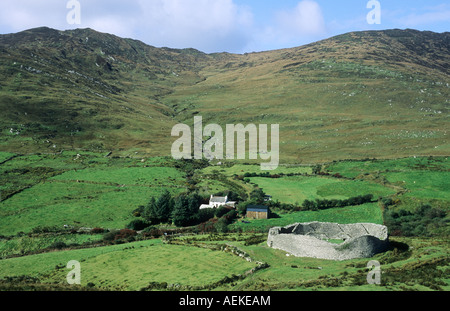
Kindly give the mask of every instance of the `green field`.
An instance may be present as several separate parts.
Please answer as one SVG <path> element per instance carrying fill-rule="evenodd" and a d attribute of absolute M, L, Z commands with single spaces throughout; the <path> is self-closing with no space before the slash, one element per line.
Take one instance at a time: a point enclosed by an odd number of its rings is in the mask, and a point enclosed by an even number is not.
<path fill-rule="evenodd" d="M 202 170 L 202 173 L 207 174 L 214 174 L 216 171 L 220 173 L 230 177 L 234 175 L 243 175 L 246 173 L 253 173 L 260 174 L 262 173 L 260 165 L 251 165 L 239 164 L 235 164 L 230 167 L 223 166 L 210 166 Z M 279 174 L 309 174 L 312 172 L 312 168 L 310 166 L 292 165 L 280 165 L 274 170 L 270 171 L 270 174 L 274 175 Z"/>
<path fill-rule="evenodd" d="M 19 255 L 24 255 L 43 250 L 53 248 L 55 248 L 56 243 L 63 243 L 67 246 L 74 245 L 79 245 L 92 242 L 97 242 L 102 240 L 103 236 L 102 234 L 72 234 L 68 233 L 58 235 L 50 234 L 39 236 L 22 236 L 6 240 L 0 240 L 0 258 L 1 258 Z"/>
<path fill-rule="evenodd" d="M 295 223 L 320 221 L 318 222 L 331 222 L 344 224 L 351 223 L 370 223 L 383 224 L 383 218 L 381 209 L 377 203 L 368 203 L 364 205 L 341 208 L 330 209 L 319 211 L 309 211 L 286 213 L 282 212 L 278 213 L 279 218 L 274 218 L 266 220 L 255 220 L 245 219 L 245 221 L 249 223 L 239 222 L 232 225 L 232 229 L 239 229 L 245 232 L 267 232 L 271 228 L 277 226 L 283 227 Z"/>
<path fill-rule="evenodd" d="M 30 232 L 33 228 L 45 226 L 50 227 L 54 226 L 61 228 L 65 225 L 80 227 L 122 228 L 133 219 L 132 213 L 139 205 L 144 205 L 154 196 L 158 196 L 166 189 L 175 194 L 184 191 L 185 182 L 183 173 L 174 168 L 153 166 L 163 164 L 159 159 L 141 161 L 141 159 L 107 159 L 100 154 L 84 153 L 79 159 L 73 152 L 58 156 L 54 155 L 35 155 L 18 157 L 1 165 L 2 177 L 2 193 L 13 195 L 0 203 L 0 235 L 13 235 L 19 232 Z"/>
<path fill-rule="evenodd" d="M 235 274 L 241 274 L 255 267 L 255 264 L 227 253 L 199 248 L 164 244 L 159 240 L 151 240 L 129 244 L 79 250 L 55 252 L 10 259 L 0 260 L 0 278 L 27 275 L 40 278 L 43 283 L 60 284 L 65 284 L 68 271 L 65 267 L 70 260 L 76 260 L 80 262 L 82 267 L 82 285 L 85 286 L 89 283 L 94 283 L 97 289 L 120 290 L 138 290 L 147 286 L 152 282 L 196 286 L 207 285 L 219 281 L 225 277 Z M 195 271 L 195 273 L 185 273 L 188 271 Z"/>
<path fill-rule="evenodd" d="M 209 286 L 216 290 L 450 290 L 449 255 L 450 166 L 448 137 L 449 61 L 449 34 L 397 29 L 348 33 L 299 47 L 246 54 L 216 53 L 208 54 L 192 49 L 157 48 L 136 40 L 126 39 L 89 29 L 61 31 L 43 27 L 14 34 L 0 35 L 0 201 L 0 289 L 68 289 L 66 263 L 76 259 L 82 264 L 82 285 L 73 289 L 139 290 L 153 284 L 156 290 L 175 290 L 189 286 Z M 311 221 L 347 223 L 368 222 L 393 226 L 391 250 L 373 257 L 384 265 L 382 286 L 368 286 L 366 279 L 368 259 L 339 262 L 294 257 L 268 247 L 265 243 L 267 232 L 271 227 Z M 280 125 L 280 166 L 264 176 L 257 160 L 226 161 L 174 161 L 170 156 L 172 126 L 181 123 L 191 126 L 195 116 L 201 116 L 205 124 L 276 124 Z M 239 197 L 238 210 L 242 214 L 231 220 L 218 216 L 179 231 L 172 220 L 162 224 L 152 219 L 148 232 L 130 232 L 132 239 L 116 238 L 116 229 L 123 229 L 134 220 L 151 217 L 142 212 L 150 199 L 159 197 L 166 189 L 173 195 L 199 193 L 206 202 L 211 194 L 230 193 Z M 258 187 L 280 204 L 272 209 L 273 218 L 265 220 L 247 220 L 239 206 L 252 201 L 251 195 Z M 298 211 L 305 200 L 342 200 L 366 194 L 373 194 L 373 202 L 354 206 Z M 254 261 L 221 251 L 225 243 L 246 252 Z M 257 265 L 256 261 L 268 264 L 263 270 L 241 277 Z M 190 212 L 178 207 L 177 216 Z M 404 226 L 395 226 L 399 218 Z"/>
<path fill-rule="evenodd" d="M 382 174 L 388 172 L 410 172 L 431 171 L 446 172 L 450 171 L 450 160 L 446 157 L 408 157 L 410 158 L 405 158 L 386 160 L 351 161 L 339 161 L 327 165 L 327 170 L 333 173 L 338 173 L 345 177 L 354 178 L 361 175 L 374 174 Z"/>
<path fill-rule="evenodd" d="M 450 171 L 444 172 L 439 172 L 416 171 L 412 172 L 390 172 L 385 174 L 387 179 L 391 183 L 396 184 L 408 190 L 408 192 L 404 195 L 424 199 L 433 199 L 450 200 Z"/>
<path fill-rule="evenodd" d="M 319 177 L 293 176 L 274 179 L 257 177 L 251 178 L 251 182 L 257 185 L 267 193 L 272 196 L 273 200 L 277 200 L 284 203 L 298 204 L 302 204 L 304 200 L 327 199 L 347 199 L 353 196 L 373 194 L 375 198 L 382 196 L 387 196 L 395 193 L 395 191 L 378 184 L 364 181 L 336 179 L 337 178 Z"/>
<path fill-rule="evenodd" d="M 338 173 L 348 178 L 353 178 L 357 180 L 366 180 L 378 183 L 396 190 L 403 194 L 395 197 L 399 201 L 398 206 L 405 209 L 412 210 L 416 208 L 421 204 L 430 204 L 448 211 L 449 206 L 450 196 L 448 189 L 450 189 L 450 162 L 447 157 L 411 157 L 394 160 L 345 161 L 334 163 L 327 166 L 327 170 L 331 173 Z"/>
<path fill-rule="evenodd" d="M 195 287 L 224 290 L 448 290 L 450 281 L 446 275 L 450 248 L 446 237 L 393 237 L 400 249 L 377 255 L 373 258 L 383 263 L 386 272 L 385 283 L 376 287 L 366 284 L 364 270 L 367 259 L 338 262 L 288 256 L 283 252 L 269 248 L 265 243 L 266 232 L 272 227 L 312 221 L 344 223 L 366 222 L 384 224 L 383 205 L 379 202 L 313 211 L 290 211 L 275 208 L 273 218 L 266 220 L 237 219 L 227 227 L 229 234 L 193 234 L 177 238 L 175 244 L 162 243 L 162 239 L 150 239 L 138 234 L 133 242 L 111 245 L 104 241 L 105 234 L 74 234 L 67 230 L 58 232 L 66 225 L 73 227 L 121 229 L 134 219 L 133 211 L 167 189 L 174 195 L 196 189 L 206 197 L 215 192 L 230 190 L 248 193 L 258 187 L 281 203 L 301 204 L 304 200 L 345 199 L 360 195 L 373 194 L 375 198 L 392 198 L 395 202 L 394 209 L 406 208 L 411 211 L 422 203 L 429 203 L 448 212 L 448 162 L 446 158 L 412 158 L 393 160 L 342 161 L 324 165 L 323 170 L 329 175 L 314 175 L 312 166 L 281 166 L 271 175 L 282 174 L 279 178 L 249 177 L 249 182 L 235 177 L 255 173 L 260 175 L 259 166 L 234 163 L 221 166 L 213 165 L 194 171 L 188 180 L 184 171 L 167 158 L 111 157 L 95 153 L 65 152 L 51 155 L 19 155 L 13 158 L 7 153 L 0 154 L 7 161 L 0 165 L 2 189 L 7 195 L 0 204 L 0 235 L 8 236 L 0 240 L 0 287 L 16 286 L 21 289 L 38 287 L 43 289 L 67 288 L 66 277 L 69 270 L 64 266 L 71 260 L 78 260 L 82 267 L 82 283 L 79 289 L 116 290 L 139 290 L 143 288 L 158 290 Z M 240 257 L 220 250 L 225 243 L 242 249 L 255 261 L 249 262 Z M 256 260 L 270 265 L 254 274 L 238 277 L 256 266 Z M 409 273 L 417 273 L 417 279 L 407 281 L 403 276 Z M 56 228 L 54 233 L 39 233 L 46 228 Z M 30 284 L 23 276 L 38 278 Z M 246 243 L 255 236 L 257 243 Z M 176 228 L 171 223 L 161 227 Z M 441 228 L 439 232 L 446 234 L 447 228 Z"/>
<path fill-rule="evenodd" d="M 366 267 L 369 259 L 358 259 L 340 262 L 307 258 L 297 258 L 293 256 L 286 256 L 285 252 L 271 249 L 263 244 L 256 245 L 245 248 L 250 255 L 255 258 L 262 258 L 270 265 L 270 269 L 266 269 L 237 285 L 233 290 L 248 290 L 267 291 L 272 290 L 293 291 L 428 291 L 437 289 L 446 291 L 450 290 L 450 280 L 448 272 L 450 250 L 447 240 L 391 239 L 400 245 L 408 245 L 412 247 L 412 252 L 393 250 L 375 256 L 370 259 L 380 261 L 382 270 L 381 285 L 369 285 L 366 280 L 368 271 Z"/>

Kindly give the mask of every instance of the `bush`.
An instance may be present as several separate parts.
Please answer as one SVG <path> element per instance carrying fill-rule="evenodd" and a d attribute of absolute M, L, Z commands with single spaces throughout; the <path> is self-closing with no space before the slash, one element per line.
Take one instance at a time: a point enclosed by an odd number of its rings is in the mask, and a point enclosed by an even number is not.
<path fill-rule="evenodd" d="M 56 226 L 39 226 L 34 228 L 33 228 L 31 232 L 34 234 L 49 233 L 57 233 L 62 232 L 65 230 L 61 228 Z"/>
<path fill-rule="evenodd" d="M 140 231 L 150 226 L 150 223 L 143 219 L 138 219 L 131 221 L 126 227 L 126 229 L 128 229 L 136 231 Z"/>
<path fill-rule="evenodd" d="M 122 229 L 116 234 L 115 239 L 116 240 L 122 240 L 133 241 L 135 236 L 137 235 L 137 232 L 134 230 L 126 229 Z"/>
<path fill-rule="evenodd" d="M 91 231 L 92 234 L 100 234 L 105 233 L 106 230 L 102 228 L 93 228 Z"/>
<path fill-rule="evenodd" d="M 229 212 L 231 210 L 227 208 L 222 206 L 222 207 L 219 208 L 215 210 L 215 216 L 219 218 L 223 216 Z"/>
<path fill-rule="evenodd" d="M 49 247 L 53 249 L 57 249 L 59 250 L 63 249 L 67 247 L 66 243 L 65 243 L 61 241 L 57 241 L 53 243 L 53 244 Z"/>
<path fill-rule="evenodd" d="M 302 210 L 307 211 L 314 211 L 332 208 L 339 207 L 351 206 L 360 205 L 372 202 L 373 198 L 373 194 L 366 194 L 368 195 L 352 197 L 348 199 L 344 200 L 335 200 L 337 199 L 329 200 L 325 199 L 321 200 L 317 199 L 315 201 L 309 200 L 305 200 L 302 205 Z"/>
<path fill-rule="evenodd" d="M 221 233 L 225 233 L 228 232 L 228 224 L 226 219 L 225 218 L 221 218 L 214 224 L 214 228 L 217 232 Z"/>
<path fill-rule="evenodd" d="M 197 223 L 202 223 L 209 220 L 210 219 L 215 217 L 215 211 L 216 210 L 208 208 L 210 209 L 205 209 L 199 210 L 195 216 L 194 216 L 196 224 Z"/>
<path fill-rule="evenodd" d="M 134 230 L 127 229 L 124 229 L 120 230 L 114 230 L 107 233 L 103 236 L 103 240 L 106 242 L 112 242 L 117 244 L 134 241 L 137 234 L 138 233 Z"/>
<path fill-rule="evenodd" d="M 152 226 L 148 226 L 150 227 L 145 228 L 142 232 L 145 237 L 150 237 L 157 238 L 163 235 L 162 231 L 156 227 Z"/>
<path fill-rule="evenodd" d="M 386 209 L 384 215 L 385 223 L 392 235 L 405 236 L 433 236 L 433 230 L 439 228 L 447 226 L 447 220 L 445 220 L 447 213 L 441 209 L 433 208 L 429 205 L 422 205 L 412 212 L 402 209 L 397 211 Z"/>
<path fill-rule="evenodd" d="M 118 231 L 117 230 L 113 230 L 113 231 L 108 232 L 104 234 L 103 239 L 103 240 L 107 242 L 111 242 L 115 240 L 115 237 Z"/>

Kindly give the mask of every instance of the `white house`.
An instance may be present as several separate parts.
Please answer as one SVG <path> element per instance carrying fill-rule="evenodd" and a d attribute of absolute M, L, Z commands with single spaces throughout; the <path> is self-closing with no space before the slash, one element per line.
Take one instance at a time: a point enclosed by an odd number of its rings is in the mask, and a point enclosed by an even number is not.
<path fill-rule="evenodd" d="M 235 201 L 228 201 L 228 197 L 227 196 L 223 197 L 218 197 L 211 195 L 209 202 L 209 204 L 202 204 L 200 207 L 200 209 L 212 208 L 218 208 L 222 206 L 228 206 L 235 207 Z"/>

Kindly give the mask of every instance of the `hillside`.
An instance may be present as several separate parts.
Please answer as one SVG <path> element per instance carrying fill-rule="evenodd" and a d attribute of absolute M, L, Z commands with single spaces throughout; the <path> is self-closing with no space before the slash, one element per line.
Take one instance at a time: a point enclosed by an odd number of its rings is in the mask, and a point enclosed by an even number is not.
<path fill-rule="evenodd" d="M 450 72 L 450 33 L 421 32 L 413 30 L 392 30 L 349 33 L 301 47 L 241 55 L 224 53 L 209 55 L 193 49 L 179 50 L 153 47 L 132 39 L 125 39 L 87 29 L 60 31 L 47 28 L 38 28 L 14 34 L 0 35 L 0 106 L 4 112 L 0 117 L 1 125 L 0 150 L 25 153 L 37 152 L 51 153 L 69 149 L 80 149 L 128 155 L 137 152 L 141 155 L 168 156 L 174 139 L 170 136 L 172 126 L 180 122 L 192 124 L 194 115 L 202 115 L 204 124 L 251 123 L 280 124 L 281 158 L 284 162 L 308 163 L 350 158 L 397 157 L 416 155 L 448 155 L 450 148 L 447 138 Z"/>

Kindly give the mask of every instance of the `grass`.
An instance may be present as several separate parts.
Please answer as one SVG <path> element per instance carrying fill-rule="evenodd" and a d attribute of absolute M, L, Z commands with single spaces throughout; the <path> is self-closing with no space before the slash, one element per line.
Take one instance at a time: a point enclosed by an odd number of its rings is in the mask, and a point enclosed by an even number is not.
<path fill-rule="evenodd" d="M 369 259 L 358 259 L 343 261 L 334 261 L 309 258 L 297 258 L 293 256 L 286 256 L 285 252 L 271 249 L 264 243 L 257 245 L 242 247 L 254 258 L 263 258 L 271 267 L 234 286 L 233 290 L 253 290 L 266 291 L 270 290 L 317 291 L 387 291 L 418 290 L 423 291 L 436 290 L 435 284 L 440 284 L 440 290 L 449 290 L 449 278 L 447 273 L 431 273 L 426 268 L 427 264 L 431 266 L 434 271 L 448 271 L 448 265 L 445 261 L 449 253 L 448 243 L 443 240 L 436 241 L 414 238 L 396 238 L 392 240 L 399 249 L 406 245 L 411 247 L 410 251 L 393 249 L 385 253 L 376 255 Z M 381 285 L 368 285 L 366 279 L 368 271 L 366 267 L 369 260 L 378 260 L 381 264 Z M 407 270 L 415 266 L 413 277 Z M 424 263 L 423 267 L 419 263 Z"/>
<path fill-rule="evenodd" d="M 239 164 L 235 164 L 230 167 L 210 166 L 202 170 L 202 174 L 213 174 L 217 171 L 226 176 L 230 177 L 234 175 L 243 175 L 246 173 L 253 173 L 260 174 L 262 173 L 260 165 L 251 165 Z M 271 175 L 282 174 L 309 174 L 312 172 L 312 168 L 308 166 L 296 166 L 294 165 L 290 166 L 284 165 L 280 165 L 278 168 L 269 172 Z"/>
<path fill-rule="evenodd" d="M 266 220 L 260 220 L 244 219 L 249 223 L 237 222 L 230 227 L 234 229 L 239 229 L 245 232 L 250 232 L 254 231 L 259 232 L 267 232 L 271 228 L 277 226 L 283 227 L 298 222 L 311 222 L 315 221 L 324 222 L 331 222 L 344 224 L 361 222 L 364 223 L 370 223 L 383 224 L 383 218 L 381 209 L 377 203 L 369 203 L 358 206 L 354 206 L 341 208 L 328 209 L 319 211 L 308 211 L 285 213 L 276 211 L 280 218 L 273 218 Z"/>
<path fill-rule="evenodd" d="M 406 158 L 387 160 L 354 161 L 338 161 L 327 166 L 327 170 L 333 173 L 338 173 L 347 178 L 354 178 L 360 175 L 377 173 L 382 174 L 388 172 L 401 172 L 434 171 L 448 172 L 450 169 L 450 162 L 447 157 L 410 157 Z"/>
<path fill-rule="evenodd" d="M 89 153 L 82 153 L 80 158 L 76 152 L 68 152 L 61 155 L 31 155 L 17 157 L 1 165 L 2 192 L 10 196 L 5 198 L 0 204 L 0 235 L 13 235 L 19 232 L 29 232 L 34 228 L 40 226 L 56 226 L 61 228 L 65 225 L 70 225 L 78 227 L 89 227 L 122 228 L 133 219 L 132 211 L 148 202 L 152 196 L 158 196 L 167 188 L 173 193 L 184 191 L 185 181 L 183 173 L 171 167 L 161 167 L 157 165 L 165 165 L 164 159 L 159 158 L 145 160 L 128 158 L 105 158 L 103 154 Z"/>
<path fill-rule="evenodd" d="M 242 274 L 256 265 L 226 253 L 185 245 L 167 245 L 158 240 L 142 241 L 112 246 L 56 251 L 33 255 L 26 254 L 44 250 L 56 242 L 80 245 L 101 239 L 102 235 L 16 235 L 19 231 L 29 232 L 39 226 L 62 226 L 66 224 L 81 227 L 122 228 L 133 219 L 132 211 L 166 189 L 176 193 L 186 190 L 185 175 L 171 166 L 172 162 L 165 158 L 105 158 L 105 154 L 93 153 L 65 152 L 60 155 L 36 155 L 18 156 L 1 165 L 3 187 L 21 190 L 0 203 L 0 235 L 11 235 L 9 239 L 0 240 L 0 256 L 22 255 L 19 258 L 0 259 L 0 278 L 26 275 L 39 278 L 43 284 L 64 284 L 68 270 L 64 265 L 70 260 L 79 260 L 82 266 L 82 286 L 95 284 L 96 289 L 121 290 L 138 290 L 152 283 L 200 286 L 211 284 L 233 275 Z M 389 262 L 386 266 L 386 283 L 380 287 L 370 287 L 364 280 L 366 259 L 336 262 L 288 256 L 283 252 L 268 248 L 264 242 L 254 245 L 247 245 L 233 238 L 241 235 L 231 232 L 229 237 L 222 237 L 207 244 L 233 244 L 246 251 L 254 259 L 269 263 L 270 267 L 246 278 L 218 286 L 218 290 L 397 290 L 405 286 L 410 289 L 436 289 L 442 281 L 449 282 L 437 273 L 430 273 L 425 266 L 417 266 L 418 261 L 429 262 L 444 272 L 448 265 L 440 261 L 448 256 L 448 245 L 443 238 L 425 239 L 406 239 L 413 247 L 412 255 L 406 258 L 390 253 L 378 255 L 373 259 Z M 250 177 L 251 182 L 256 183 L 275 200 L 288 203 L 301 202 L 305 199 L 342 199 L 357 195 L 394 196 L 404 204 L 412 204 L 418 197 L 425 202 L 436 200 L 448 205 L 447 186 L 448 162 L 444 158 L 424 159 L 407 158 L 398 160 L 356 161 L 335 162 L 325 167 L 331 174 L 339 173 L 346 178 L 309 175 L 283 176 L 279 178 Z M 229 229 L 243 232 L 241 237 L 256 232 L 264 235 L 272 227 L 314 221 L 345 223 L 365 222 L 383 224 L 383 215 L 380 203 L 368 203 L 363 205 L 314 211 L 292 212 L 274 211 L 279 217 L 266 220 L 240 220 L 230 225 Z M 260 173 L 258 165 L 235 164 L 234 166 L 212 166 L 194 173 L 194 178 L 200 182 L 197 186 L 205 192 L 226 190 L 230 182 L 248 192 L 254 185 L 233 179 L 233 174 L 242 175 L 246 172 Z M 311 167 L 299 166 L 280 166 L 278 173 L 311 174 Z M 420 281 L 406 281 L 400 276 L 413 266 Z M 406 189 L 410 191 L 400 195 L 397 189 Z"/>
<path fill-rule="evenodd" d="M 448 190 L 450 189 L 450 171 L 445 172 L 423 171 L 414 171 L 412 172 L 390 172 L 385 174 L 388 181 L 392 183 L 401 186 L 409 191 L 404 196 L 414 197 L 422 199 L 439 199 L 449 201 L 450 199 L 450 194 Z"/>
<path fill-rule="evenodd" d="M 362 181 L 355 181 L 324 177 L 319 177 L 293 176 L 274 179 L 257 177 L 251 178 L 251 182 L 258 185 L 266 193 L 272 196 L 273 200 L 277 200 L 284 203 L 298 204 L 302 204 L 304 200 L 327 199 L 347 199 L 354 196 L 369 194 L 373 194 L 375 198 L 388 195 L 395 193 L 393 190 L 378 184 Z"/>
<path fill-rule="evenodd" d="M 27 189 L 4 202 L 0 203 L 0 234 L 11 235 L 21 232 L 29 232 L 34 228 L 40 226 L 56 226 L 61 228 L 66 225 L 94 228 L 98 227 L 123 229 L 133 218 L 132 211 L 141 205 L 145 205 L 151 197 L 160 195 L 165 188 L 157 187 L 126 186 L 126 187 L 97 184 L 69 182 L 47 182 L 39 184 Z M 179 191 L 174 188 L 174 192 Z"/>
<path fill-rule="evenodd" d="M 164 244 L 159 240 L 151 240 L 129 244 L 70 251 L 62 251 L 17 258 L 8 259 L 0 261 L 0 277 L 26 275 L 39 277 L 45 283 L 66 283 L 66 274 L 70 271 L 64 268 L 69 260 L 76 260 L 81 263 L 82 285 L 86 286 L 89 283 L 94 283 L 98 289 L 135 290 L 145 287 L 151 282 L 197 286 L 211 284 L 233 274 L 241 274 L 256 266 L 240 258 L 227 253 L 199 248 Z M 186 273 L 189 271 L 195 271 L 195 273 Z M 61 267 L 55 269 L 55 265 Z"/>
<path fill-rule="evenodd" d="M 9 159 L 15 155 L 14 153 L 8 152 L 0 152 L 0 163 L 5 161 Z"/>
<path fill-rule="evenodd" d="M 447 157 L 410 157 L 393 160 L 348 161 L 341 161 L 328 165 L 326 169 L 332 174 L 337 173 L 348 178 L 353 178 L 357 180 L 369 180 L 389 187 L 404 194 L 395 196 L 398 207 L 409 210 L 413 210 L 422 204 L 428 204 L 446 210 L 449 208 L 448 202 L 450 198 L 448 190 L 450 186 L 450 162 Z"/>
<path fill-rule="evenodd" d="M 70 171 L 52 178 L 52 180 L 65 181 L 70 181 L 91 182 L 109 184 L 116 184 L 136 186 L 163 187 L 174 187 L 183 185 L 183 174 L 174 168 L 166 167 L 151 167 L 147 168 L 137 167 L 122 167 L 120 168 L 104 168 L 106 169 L 89 168 L 84 170 Z"/>
<path fill-rule="evenodd" d="M 62 234 L 58 235 L 48 234 L 49 235 L 33 236 L 22 236 L 11 239 L 6 239 L 0 240 L 0 257 L 6 257 L 16 255 L 23 255 L 47 249 L 57 242 L 61 242 L 67 245 L 79 245 L 92 242 L 100 241 L 103 236 L 99 234 L 90 235 L 84 234 Z"/>

